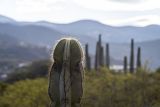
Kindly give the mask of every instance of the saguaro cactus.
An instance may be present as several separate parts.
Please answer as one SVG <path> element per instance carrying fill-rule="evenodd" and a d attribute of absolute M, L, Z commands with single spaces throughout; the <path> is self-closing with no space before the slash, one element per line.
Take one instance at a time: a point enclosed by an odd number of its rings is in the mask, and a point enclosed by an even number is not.
<path fill-rule="evenodd" d="M 127 55 L 126 57 L 125 55 L 124 60 L 124 73 L 127 73 L 128 69 L 128 68 Z"/>
<path fill-rule="evenodd" d="M 99 47 L 103 46 L 102 45 L 102 39 L 101 38 L 102 36 L 103 35 L 99 34 L 99 38 L 98 43 L 99 41 Z"/>
<path fill-rule="evenodd" d="M 69 38 L 64 38 L 59 41 L 55 47 L 54 51 L 53 56 L 54 61 L 50 71 L 49 84 L 48 92 L 51 100 L 51 107 L 79 107 L 81 100 L 83 92 L 83 85 L 82 87 L 83 81 L 83 67 L 82 63 L 84 58 L 83 51 L 80 44 L 77 40 Z"/>
<path fill-rule="evenodd" d="M 96 45 L 96 49 L 95 60 L 95 69 L 97 70 L 99 67 L 104 66 L 104 50 L 102 44 L 101 35 L 100 33 L 98 41 Z"/>
<path fill-rule="evenodd" d="M 133 73 L 134 71 L 134 39 L 131 39 L 131 46 L 130 59 L 130 72 Z"/>
<path fill-rule="evenodd" d="M 110 66 L 110 61 L 109 48 L 109 44 L 107 42 L 106 47 L 106 66 L 109 70 Z"/>
<path fill-rule="evenodd" d="M 100 62 L 99 60 L 100 64 L 99 64 L 101 67 L 104 66 L 104 49 L 102 45 L 100 48 Z"/>
<path fill-rule="evenodd" d="M 89 60 L 91 60 L 89 55 L 88 48 L 88 44 L 86 44 L 85 47 L 85 53 L 86 65 L 86 69 L 89 70 L 91 69 L 91 61 Z"/>
<path fill-rule="evenodd" d="M 140 68 L 141 68 L 141 49 L 142 48 L 138 47 L 137 54 L 137 69 Z"/>
<path fill-rule="evenodd" d="M 99 42 L 97 42 L 96 47 L 95 60 L 95 70 L 98 70 L 99 66 Z"/>

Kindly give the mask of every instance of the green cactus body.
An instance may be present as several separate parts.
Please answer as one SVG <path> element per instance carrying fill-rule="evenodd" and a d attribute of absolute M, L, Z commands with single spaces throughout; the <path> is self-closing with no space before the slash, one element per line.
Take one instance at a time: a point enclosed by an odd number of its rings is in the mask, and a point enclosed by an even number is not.
<path fill-rule="evenodd" d="M 134 71 L 134 39 L 131 39 L 131 47 L 130 60 L 130 72 L 133 73 Z"/>
<path fill-rule="evenodd" d="M 104 66 L 104 49 L 102 45 L 100 48 L 100 62 L 99 60 L 100 64 L 99 64 L 101 67 Z"/>
<path fill-rule="evenodd" d="M 126 55 L 124 58 L 124 73 L 127 73 L 128 69 L 128 68 L 127 65 L 128 67 L 127 57 Z"/>
<path fill-rule="evenodd" d="M 86 69 L 89 70 L 91 69 L 91 65 L 90 58 L 88 50 L 88 44 L 86 44 L 85 47 L 85 53 L 86 65 Z"/>
<path fill-rule="evenodd" d="M 49 86 L 48 90 L 51 101 L 51 107 L 73 107 L 78 104 L 79 106 L 82 97 L 83 91 L 83 72 L 83 67 L 82 63 L 84 58 L 83 53 L 83 51 L 80 44 L 77 40 L 70 38 L 64 38 L 59 41 L 55 47 L 54 51 L 53 56 L 54 61 L 50 72 L 49 85 Z"/>
<path fill-rule="evenodd" d="M 101 67 L 104 66 L 104 49 L 102 45 L 101 37 L 101 33 L 99 36 L 99 39 L 96 45 L 96 49 L 95 60 L 95 70 L 98 70 L 100 66 Z"/>
<path fill-rule="evenodd" d="M 95 60 L 95 70 L 98 70 L 99 66 L 99 42 L 97 42 L 96 47 Z"/>
<path fill-rule="evenodd" d="M 107 42 L 106 47 L 106 66 L 109 70 L 110 65 L 110 61 L 109 48 L 109 44 Z"/>
<path fill-rule="evenodd" d="M 138 47 L 137 56 L 137 69 L 141 68 L 141 49 L 142 48 Z"/>

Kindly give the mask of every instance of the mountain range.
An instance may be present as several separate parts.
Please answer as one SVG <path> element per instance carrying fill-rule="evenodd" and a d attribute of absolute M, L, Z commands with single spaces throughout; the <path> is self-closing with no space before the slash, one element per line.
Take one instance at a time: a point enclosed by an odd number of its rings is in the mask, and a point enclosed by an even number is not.
<path fill-rule="evenodd" d="M 0 18 L 0 34 L 3 34 L 8 35 L 13 38 L 14 38 L 20 42 L 38 46 L 43 46 L 47 47 L 51 50 L 53 46 L 56 42 L 60 38 L 68 36 L 77 38 L 82 44 L 83 47 L 87 42 L 89 45 L 89 50 L 91 55 L 94 56 L 95 50 L 95 45 L 98 38 L 98 35 L 101 34 L 102 36 L 103 46 L 106 42 L 110 43 L 111 57 L 117 61 L 112 61 L 112 64 L 115 64 L 115 62 L 121 62 L 122 65 L 122 62 L 123 58 L 125 55 L 129 57 L 130 47 L 130 38 L 134 38 L 136 42 L 136 46 L 135 49 L 139 46 L 141 46 L 142 50 L 142 55 L 143 63 L 148 62 L 149 66 L 149 67 L 154 69 L 160 66 L 160 60 L 159 62 L 160 56 L 160 26 L 158 25 L 151 25 L 143 27 L 129 26 L 123 26 L 119 27 L 106 25 L 94 20 L 82 20 L 70 23 L 65 24 L 61 24 L 53 23 L 45 21 L 31 22 L 20 22 L 10 18 L 1 15 Z"/>

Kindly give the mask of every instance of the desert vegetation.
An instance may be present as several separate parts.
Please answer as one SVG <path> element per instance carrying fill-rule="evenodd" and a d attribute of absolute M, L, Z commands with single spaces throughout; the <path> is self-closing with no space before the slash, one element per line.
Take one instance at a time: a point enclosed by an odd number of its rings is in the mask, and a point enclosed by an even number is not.
<path fill-rule="evenodd" d="M 84 87 L 83 85 L 84 91 L 83 98 L 81 103 L 82 107 L 159 107 L 160 105 L 160 68 L 152 72 L 146 67 L 142 65 L 141 58 L 141 47 L 138 47 L 137 55 L 134 52 L 135 48 L 134 47 L 134 39 L 131 39 L 130 57 L 124 56 L 123 67 L 122 71 L 116 71 L 110 68 L 110 44 L 107 42 L 104 48 L 102 45 L 101 35 L 99 35 L 99 38 L 96 44 L 96 48 L 94 65 L 92 67 L 91 60 L 91 56 L 89 53 L 89 46 L 87 43 L 85 46 L 85 57 L 86 61 L 85 62 L 86 66 L 85 68 Z M 0 107 L 49 107 L 50 101 L 48 94 L 48 70 L 51 62 L 47 60 L 43 60 L 41 61 L 37 61 L 32 63 L 27 66 L 19 68 L 14 70 L 14 72 L 10 73 L 5 81 L 0 82 Z"/>
<path fill-rule="evenodd" d="M 115 72 L 108 69 L 104 67 L 99 69 L 99 73 L 94 70 L 89 71 L 91 72 L 86 71 L 85 74 L 84 93 L 82 103 L 82 107 L 136 107 L 159 107 L 160 105 L 160 83 L 159 78 L 160 80 L 160 74 L 158 69 L 156 72 L 149 73 L 146 69 L 142 69 L 138 72 L 134 74 L 129 73 Z M 48 81 L 47 77 L 43 76 L 45 77 L 40 77 L 32 79 L 27 79 L 16 81 L 12 84 L 8 83 L 0 83 L 0 107 L 49 107 L 49 102 L 50 104 L 49 98 L 47 93 L 48 87 Z"/>

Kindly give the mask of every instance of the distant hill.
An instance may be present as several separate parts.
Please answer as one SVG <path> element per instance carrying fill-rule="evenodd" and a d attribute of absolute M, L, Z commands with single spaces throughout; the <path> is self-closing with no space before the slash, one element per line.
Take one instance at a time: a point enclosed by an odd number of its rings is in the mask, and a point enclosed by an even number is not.
<path fill-rule="evenodd" d="M 42 59 L 47 59 L 45 58 L 49 57 L 49 53 L 47 49 L 44 47 L 35 46 L 21 42 L 17 39 L 11 36 L 3 34 L 0 34 L 0 73 L 8 70 L 11 68 L 13 68 L 17 66 L 17 68 L 20 63 L 22 63 L 29 62 Z"/>
<path fill-rule="evenodd" d="M 0 16 L 0 23 L 12 23 L 17 22 L 15 20 L 5 16 L 1 15 Z"/>
<path fill-rule="evenodd" d="M 24 26 L 18 25 L 7 23 L 0 23 L 0 32 L 1 34 L 5 34 L 10 35 L 20 40 L 21 41 L 23 41 L 31 44 L 42 45 L 51 45 L 53 42 L 54 41 L 60 38 L 63 34 L 64 33 L 61 33 L 50 28 L 45 27 L 41 26 L 31 25 L 22 25 Z"/>
<path fill-rule="evenodd" d="M 9 17 L 0 16 L 0 29 L 0 33 L 5 34 L 11 35 L 16 37 L 23 41 L 23 40 L 28 42 L 31 43 L 35 44 L 35 42 L 39 44 L 46 45 L 51 45 L 58 39 L 64 35 L 71 35 L 77 38 L 78 38 L 85 43 L 91 39 L 94 43 L 97 38 L 97 35 L 102 34 L 103 36 L 103 41 L 105 42 L 122 43 L 129 42 L 131 38 L 133 38 L 138 42 L 148 41 L 153 40 L 160 39 L 160 26 L 158 25 L 151 25 L 144 27 L 125 26 L 119 27 L 109 26 L 93 20 L 82 20 L 71 23 L 65 24 L 60 24 L 52 23 L 44 21 L 34 22 L 17 22 L 12 19 L 8 18 Z M 6 23 L 1 23 L 6 17 Z M 90 44 L 94 44 L 91 41 L 90 42 Z M 37 36 L 38 34 L 38 38 L 37 40 Z"/>
<path fill-rule="evenodd" d="M 109 42 L 110 43 L 111 55 L 113 64 L 118 63 L 122 63 L 122 61 L 125 54 L 129 57 L 130 47 L 128 43 L 129 43 L 131 38 L 134 38 L 137 43 L 136 44 L 137 46 L 141 46 L 142 48 L 142 58 L 144 61 L 148 60 L 151 62 L 149 63 L 152 68 L 156 68 L 160 66 L 159 58 L 160 58 L 159 52 L 160 48 L 160 26 L 158 25 L 152 25 L 144 27 L 125 26 L 121 27 L 117 27 L 106 25 L 96 21 L 92 20 L 82 20 L 71 23 L 65 24 L 60 24 L 52 23 L 44 21 L 34 22 L 18 22 L 6 17 L 2 16 L 0 16 L 0 34 L 10 35 L 8 36 L 15 38 L 21 43 L 36 45 L 37 47 L 42 46 L 48 47 L 52 48 L 56 41 L 65 35 L 74 37 L 78 38 L 81 42 L 83 47 L 85 43 L 89 43 L 90 54 L 94 57 L 95 49 L 95 45 L 99 34 L 102 34 L 102 39 L 103 43 Z M 32 50 L 34 54 L 34 48 L 28 50 L 23 48 L 24 50 L 22 51 L 27 52 L 31 50 Z M 29 57 L 33 58 L 33 54 Z M 8 40 L 9 43 L 12 40 Z M 14 47 L 13 50 L 17 50 Z M 30 55 L 28 54 L 22 54 L 25 55 Z M 36 53 L 34 57 L 37 55 L 38 56 Z M 19 49 L 21 48 L 15 47 Z M 16 54 L 19 56 L 21 55 Z M 6 50 L 8 49 L 7 47 Z"/>
<path fill-rule="evenodd" d="M 160 35 L 159 37 L 160 31 L 160 26 L 158 25 L 152 25 L 144 27 L 125 26 L 121 27 L 117 27 L 106 25 L 96 21 L 90 20 L 81 20 L 79 21 L 67 24 L 58 24 L 46 22 L 38 22 L 33 24 L 35 24 L 52 28 L 59 31 L 60 32 L 67 33 L 71 35 L 87 36 L 88 37 L 97 38 L 97 35 L 102 34 L 103 36 L 103 41 L 113 42 L 118 43 L 123 43 L 129 41 L 130 41 L 131 38 L 135 38 L 138 42 L 148 41 L 151 40 L 160 39 Z"/>

